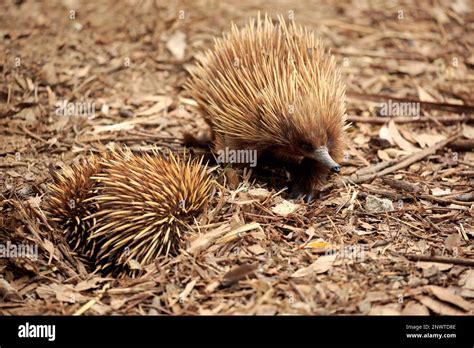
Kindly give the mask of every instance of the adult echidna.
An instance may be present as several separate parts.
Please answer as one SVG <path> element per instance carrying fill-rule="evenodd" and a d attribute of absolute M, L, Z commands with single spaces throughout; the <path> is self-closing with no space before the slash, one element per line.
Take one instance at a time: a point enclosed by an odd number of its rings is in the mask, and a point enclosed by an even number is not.
<path fill-rule="evenodd" d="M 144 153 L 138 156 L 127 150 L 114 151 L 110 158 L 100 162 L 103 169 L 100 173 L 93 177 L 97 184 L 97 194 L 90 200 L 99 206 L 97 211 L 86 219 L 95 221 L 89 239 L 102 245 L 96 256 L 98 269 L 106 273 L 113 272 L 120 265 L 134 274 L 134 270 L 151 262 L 160 255 L 177 252 L 182 240 L 181 232 L 187 229 L 192 220 L 204 207 L 209 197 L 211 185 L 210 177 L 206 173 L 206 167 L 202 165 L 202 161 L 183 160 L 170 152 L 166 155 L 160 155 L 155 149 L 152 155 Z"/>
<path fill-rule="evenodd" d="M 91 257 L 94 252 L 94 243 L 88 239 L 89 233 L 92 227 L 92 221 L 84 219 L 96 211 L 96 205 L 87 202 L 93 195 L 93 189 L 95 182 L 91 177 L 100 171 L 100 166 L 98 158 L 93 155 L 86 160 L 68 166 L 64 166 L 61 171 L 53 173 L 53 183 L 48 186 L 50 192 L 45 202 L 45 213 L 49 218 L 62 232 L 68 243 L 74 251 L 87 257 Z"/>
<path fill-rule="evenodd" d="M 339 172 L 343 153 L 345 132 L 347 128 L 345 113 L 345 87 L 341 79 L 341 74 L 335 63 L 334 57 L 327 52 L 322 41 L 306 28 L 298 27 L 292 22 L 289 26 L 280 15 L 278 24 L 274 24 L 267 16 L 262 20 L 259 15 L 256 22 L 252 19 L 246 27 L 240 30 L 233 24 L 231 32 L 216 40 L 214 48 L 201 57 L 186 85 L 187 90 L 196 101 L 203 116 L 211 128 L 214 151 L 242 150 L 257 151 L 258 156 L 269 153 L 276 158 L 292 164 L 294 180 L 293 194 L 300 196 L 306 193 L 306 199 L 311 200 L 316 187 L 325 180 L 330 171 Z"/>
<path fill-rule="evenodd" d="M 209 198 L 211 181 L 201 160 L 184 159 L 171 153 L 161 154 L 155 148 L 151 155 L 146 153 L 136 154 L 127 149 L 123 149 L 104 154 L 100 157 L 92 156 L 82 164 L 63 168 L 62 173 L 54 175 L 55 182 L 50 187 L 52 191 L 47 200 L 46 208 L 48 215 L 63 232 L 71 247 L 77 252 L 84 255 L 103 274 L 119 275 L 123 274 L 136 275 L 141 267 L 151 262 L 159 256 L 177 252 L 182 241 L 182 233 L 202 210 Z M 68 204 L 74 200 L 73 206 Z"/>

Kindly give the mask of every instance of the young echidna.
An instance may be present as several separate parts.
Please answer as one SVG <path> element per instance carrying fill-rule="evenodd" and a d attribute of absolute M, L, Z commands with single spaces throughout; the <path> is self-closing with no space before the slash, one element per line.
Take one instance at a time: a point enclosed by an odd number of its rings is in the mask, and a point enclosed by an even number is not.
<path fill-rule="evenodd" d="M 124 272 L 133 275 L 140 273 L 137 269 L 151 262 L 158 256 L 177 252 L 181 242 L 181 234 L 204 207 L 210 195 L 211 182 L 201 161 L 181 159 L 170 152 L 166 155 L 159 154 L 157 150 L 153 150 L 151 155 L 144 153 L 137 155 L 126 149 L 111 152 L 100 158 L 93 156 L 83 164 L 63 169 L 62 173 L 55 176 L 55 183 L 50 186 L 52 191 L 46 205 L 48 214 L 58 226 L 64 230 L 65 236 L 72 248 L 79 253 L 86 255 L 101 273 L 117 275 Z M 74 210 L 67 204 L 71 201 L 75 201 Z"/>
<path fill-rule="evenodd" d="M 278 24 L 273 24 L 267 16 L 262 21 L 259 14 L 256 24 L 254 19 L 240 31 L 234 24 L 230 33 L 215 41 L 215 47 L 200 59 L 187 84 L 187 89 L 198 104 L 203 116 L 211 128 L 215 152 L 222 151 L 226 148 L 233 150 L 256 150 L 259 157 L 265 153 L 285 162 L 292 163 L 294 180 L 293 195 L 298 196 L 306 194 L 306 199 L 311 200 L 317 186 L 325 180 L 330 171 L 340 172 L 339 163 L 343 154 L 345 132 L 347 127 L 345 113 L 345 88 L 333 57 L 327 52 L 321 40 L 306 28 L 297 27 L 294 23 L 288 26 L 281 15 Z"/>
<path fill-rule="evenodd" d="M 68 242 L 73 250 L 87 257 L 91 257 L 94 249 L 93 242 L 88 240 L 89 232 L 92 227 L 92 221 L 83 219 L 94 212 L 97 206 L 86 202 L 92 196 L 92 192 L 95 182 L 91 177 L 99 172 L 100 166 L 98 158 L 92 155 L 85 161 L 69 166 L 64 166 L 61 171 L 53 174 L 53 183 L 48 186 L 51 193 L 47 198 L 45 206 L 46 215 L 61 229 Z"/>
<path fill-rule="evenodd" d="M 141 266 L 148 264 L 160 255 L 177 252 L 181 242 L 181 231 L 186 230 L 193 218 L 203 209 L 209 198 L 211 182 L 201 161 L 184 160 L 174 156 L 171 152 L 165 156 L 154 150 L 152 156 L 146 153 L 139 156 L 135 155 L 129 150 L 113 152 L 112 158 L 100 162 L 103 167 L 102 171 L 94 177 L 97 183 L 98 194 L 90 200 L 98 205 L 97 211 L 88 218 L 95 221 L 89 240 L 96 240 L 102 245 L 97 254 L 97 267 L 107 273 L 117 265 L 133 266 L 130 260 L 135 260 Z"/>

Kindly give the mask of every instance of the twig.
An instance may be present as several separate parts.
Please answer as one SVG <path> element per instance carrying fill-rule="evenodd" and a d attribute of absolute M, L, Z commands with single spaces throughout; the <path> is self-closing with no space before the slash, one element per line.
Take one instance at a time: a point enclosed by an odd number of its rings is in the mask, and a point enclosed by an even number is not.
<path fill-rule="evenodd" d="M 373 94 L 367 94 L 355 92 L 348 92 L 347 95 L 349 97 L 361 100 L 365 100 L 376 101 L 382 102 L 390 100 L 398 102 L 402 102 L 419 103 L 421 107 L 428 109 L 446 110 L 447 111 L 462 113 L 474 113 L 474 105 L 462 105 L 446 103 L 430 102 L 422 101 L 418 99 L 410 98 L 402 98 L 394 97 L 389 95 Z"/>
<path fill-rule="evenodd" d="M 472 151 L 474 148 L 474 139 L 460 139 L 458 140 L 457 140 L 448 145 L 448 147 L 454 150 L 461 151 Z"/>
<path fill-rule="evenodd" d="M 352 51 L 341 49 L 332 49 L 332 53 L 347 56 L 366 57 L 387 59 L 406 60 L 424 61 L 428 61 L 428 58 L 420 54 L 407 54 L 396 52 L 390 52 L 382 53 L 374 51 L 368 51 L 360 50 L 356 51 L 350 50 Z"/>
<path fill-rule="evenodd" d="M 9 163 L 0 163 L 0 168 L 5 167 L 14 167 L 22 166 L 26 166 L 30 165 L 26 162 L 11 162 Z"/>
<path fill-rule="evenodd" d="M 389 178 L 383 178 L 382 181 L 386 184 L 398 190 L 401 190 L 413 193 L 420 191 L 420 187 L 406 181 L 401 180 L 397 180 Z"/>
<path fill-rule="evenodd" d="M 439 197 L 434 196 L 425 194 L 421 194 L 419 197 L 423 199 L 438 203 L 452 204 L 469 207 L 474 204 L 474 203 L 470 202 L 461 201 L 457 200 L 453 200 Z"/>
<path fill-rule="evenodd" d="M 355 174 L 350 177 L 343 178 L 343 183 L 340 183 L 340 185 L 346 182 L 351 182 L 356 184 L 372 180 L 377 177 L 381 177 L 407 167 L 414 163 L 415 163 L 434 153 L 448 144 L 452 142 L 460 136 L 460 132 L 450 137 L 422 150 L 416 152 L 408 156 L 402 158 L 401 161 L 393 165 L 378 172 L 371 174 L 364 175 L 360 176 Z M 377 164 L 376 167 L 381 167 L 381 164 Z M 368 171 L 371 169 L 369 167 Z M 389 162 L 390 164 L 393 162 Z"/>
<path fill-rule="evenodd" d="M 458 133 L 444 140 L 437 143 L 432 146 L 417 152 L 409 156 L 397 164 L 388 168 L 387 168 L 376 174 L 377 178 L 396 171 L 407 167 L 417 162 L 434 153 L 456 139 L 461 135 Z"/>
<path fill-rule="evenodd" d="M 359 123 L 379 124 L 383 124 L 387 123 L 391 121 L 401 124 L 408 123 L 431 122 L 446 123 L 451 123 L 469 121 L 474 121 L 474 114 L 472 115 L 455 115 L 451 116 L 431 117 L 410 117 L 406 116 L 390 117 L 372 117 L 352 116 L 348 116 L 347 120 L 350 122 Z"/>
<path fill-rule="evenodd" d="M 474 202 L 464 200 L 450 199 L 444 197 L 442 198 L 427 194 L 420 194 L 416 192 L 411 192 L 410 195 L 405 195 L 398 193 L 394 193 L 390 191 L 385 190 L 377 189 L 365 184 L 361 185 L 362 188 L 379 195 L 387 197 L 394 201 L 412 199 L 416 197 L 432 202 L 439 203 L 452 204 L 469 207 L 474 204 Z M 394 186 L 392 185 L 388 185 L 400 190 L 402 188 Z M 384 183 L 388 183 L 385 181 L 384 179 Z"/>
<path fill-rule="evenodd" d="M 401 254 L 404 256 L 408 259 L 414 261 L 425 261 L 430 262 L 447 263 L 467 266 L 474 267 L 474 260 L 472 260 L 461 258 L 454 258 L 435 256 L 426 255 L 408 254 Z"/>
<path fill-rule="evenodd" d="M 49 143 L 46 140 L 39 136 L 35 134 L 29 130 L 24 126 L 21 126 L 22 131 L 34 139 L 46 144 Z"/>
<path fill-rule="evenodd" d="M 396 163 L 398 163 L 394 160 L 391 161 L 381 162 L 369 167 L 362 168 L 356 171 L 358 172 L 354 173 L 359 176 L 369 174 L 373 174 L 394 164 Z"/>

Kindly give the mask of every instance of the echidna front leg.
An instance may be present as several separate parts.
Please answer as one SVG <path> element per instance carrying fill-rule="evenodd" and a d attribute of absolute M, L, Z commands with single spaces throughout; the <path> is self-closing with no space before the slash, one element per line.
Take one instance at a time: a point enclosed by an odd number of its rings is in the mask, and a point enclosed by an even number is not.
<path fill-rule="evenodd" d="M 215 154 L 219 153 L 219 151 L 224 151 L 227 145 L 225 142 L 225 141 L 224 137 L 216 132 L 214 132 L 213 137 L 213 150 Z"/>
<path fill-rule="evenodd" d="M 188 147 L 192 147 L 207 148 L 212 145 L 212 140 L 214 136 L 212 131 L 210 130 L 201 130 L 194 134 L 190 132 L 185 132 L 183 135 L 183 144 Z"/>
<path fill-rule="evenodd" d="M 293 166 L 291 172 L 292 182 L 289 193 L 292 198 L 298 199 L 304 196 L 305 202 L 311 202 L 315 197 L 319 185 L 325 181 L 330 172 L 328 168 L 317 161 L 309 158 L 304 158 L 300 163 Z"/>

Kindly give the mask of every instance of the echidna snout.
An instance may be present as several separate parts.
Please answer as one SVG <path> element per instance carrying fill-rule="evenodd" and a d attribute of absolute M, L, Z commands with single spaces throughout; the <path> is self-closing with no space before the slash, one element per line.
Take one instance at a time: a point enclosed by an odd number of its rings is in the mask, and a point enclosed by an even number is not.
<path fill-rule="evenodd" d="M 338 173 L 340 170 L 340 165 L 336 162 L 334 160 L 329 153 L 329 152 L 326 146 L 321 146 L 321 147 L 315 150 L 313 154 L 313 158 L 329 168 L 331 172 Z"/>

